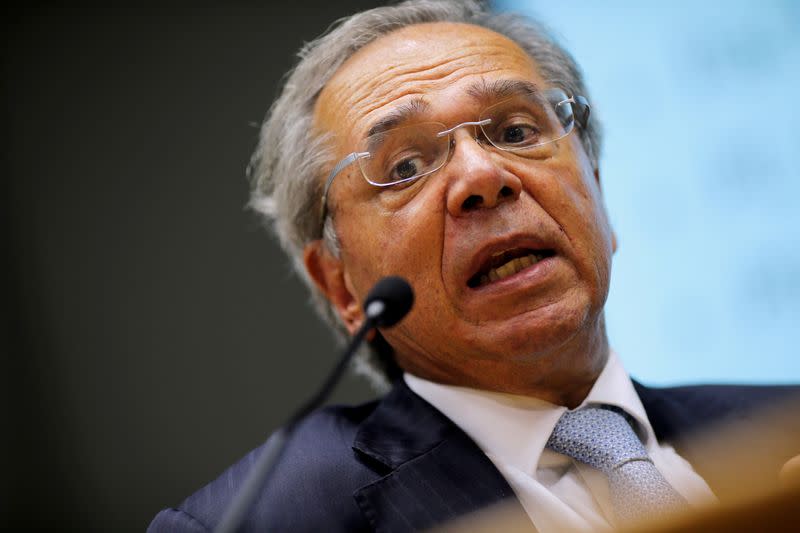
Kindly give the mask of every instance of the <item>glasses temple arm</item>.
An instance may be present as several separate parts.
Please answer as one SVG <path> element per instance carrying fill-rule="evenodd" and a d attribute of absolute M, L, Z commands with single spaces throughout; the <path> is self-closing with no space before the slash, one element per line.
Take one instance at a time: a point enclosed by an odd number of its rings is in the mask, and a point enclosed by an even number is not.
<path fill-rule="evenodd" d="M 587 127 L 591 109 L 587 99 L 583 96 L 574 96 L 573 100 L 576 105 L 575 107 L 576 115 L 576 119 L 584 130 Z"/>
<path fill-rule="evenodd" d="M 369 152 L 352 152 L 336 164 L 329 175 L 323 189 L 320 214 L 320 234 L 323 233 L 325 220 L 327 216 L 327 198 L 329 190 L 334 179 L 344 168 L 348 166 L 361 157 L 366 157 L 370 155 Z"/>

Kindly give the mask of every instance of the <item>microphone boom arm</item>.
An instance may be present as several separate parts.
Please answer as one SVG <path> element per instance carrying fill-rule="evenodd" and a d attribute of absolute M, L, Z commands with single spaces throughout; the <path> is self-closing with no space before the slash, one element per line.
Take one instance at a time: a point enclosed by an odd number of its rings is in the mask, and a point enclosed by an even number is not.
<path fill-rule="evenodd" d="M 263 486 L 284 448 L 297 423 L 324 402 L 338 382 L 367 333 L 376 326 L 392 326 L 406 315 L 413 304 L 413 292 L 409 284 L 401 278 L 393 276 L 381 279 L 369 293 L 364 304 L 365 314 L 365 321 L 353 336 L 346 350 L 317 392 L 290 417 L 287 423 L 272 434 L 267 440 L 262 451 L 244 482 L 242 487 L 227 508 L 213 533 L 235 533 L 238 529 Z"/>

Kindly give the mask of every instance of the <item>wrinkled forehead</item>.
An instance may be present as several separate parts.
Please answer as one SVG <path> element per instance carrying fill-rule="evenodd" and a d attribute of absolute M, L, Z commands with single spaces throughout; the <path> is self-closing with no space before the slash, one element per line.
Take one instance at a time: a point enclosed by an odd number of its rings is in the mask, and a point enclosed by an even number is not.
<path fill-rule="evenodd" d="M 463 108 L 469 94 L 474 96 L 474 87 L 491 86 L 499 80 L 526 82 L 539 87 L 544 85 L 532 59 L 513 41 L 493 31 L 473 25 L 456 23 L 425 23 L 402 28 L 379 38 L 358 51 L 344 63 L 327 84 L 318 98 L 315 109 L 315 130 L 330 133 L 343 151 L 351 150 L 356 140 L 365 136 L 370 124 L 403 105 L 423 101 L 430 113 L 438 118 L 451 115 L 455 121 L 460 111 L 468 115 L 472 110 Z"/>

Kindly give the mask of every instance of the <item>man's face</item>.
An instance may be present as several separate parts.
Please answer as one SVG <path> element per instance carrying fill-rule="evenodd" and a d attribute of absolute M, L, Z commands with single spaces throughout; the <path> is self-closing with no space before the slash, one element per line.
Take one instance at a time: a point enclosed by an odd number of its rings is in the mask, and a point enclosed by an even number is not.
<path fill-rule="evenodd" d="M 380 188 L 367 184 L 354 164 L 336 178 L 328 197 L 342 251 L 338 264 L 345 288 L 359 303 L 377 280 L 386 275 L 401 275 L 412 284 L 416 297 L 415 306 L 403 323 L 382 333 L 395 350 L 398 362 L 409 371 L 438 381 L 515 392 L 519 381 L 539 380 L 554 385 L 597 373 L 603 362 L 595 356 L 564 358 L 563 352 L 596 353 L 597 344 L 605 341 L 601 314 L 608 290 L 613 238 L 601 198 L 598 180 L 575 132 L 555 143 L 552 157 L 531 160 L 510 153 L 487 150 L 475 141 L 472 127 L 456 129 L 449 161 L 441 169 L 406 186 Z M 541 89 L 548 89 L 532 60 L 515 44 L 499 34 L 471 25 L 439 23 L 411 26 L 386 35 L 357 52 L 337 72 L 317 100 L 315 128 L 332 134 L 337 158 L 354 151 L 377 121 L 415 101 L 427 120 L 451 126 L 476 119 L 482 110 L 493 103 L 494 95 L 476 96 L 476 88 L 493 86 L 496 81 L 529 82 Z M 534 254 L 545 258 L 520 270 L 520 261 L 503 268 L 499 263 Z M 488 283 L 480 275 L 508 274 L 511 266 L 516 273 Z"/>

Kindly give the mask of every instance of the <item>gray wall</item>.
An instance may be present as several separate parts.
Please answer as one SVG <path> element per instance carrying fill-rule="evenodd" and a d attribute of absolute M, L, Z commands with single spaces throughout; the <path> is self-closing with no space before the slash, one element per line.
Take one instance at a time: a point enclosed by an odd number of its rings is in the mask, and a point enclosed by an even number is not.
<path fill-rule="evenodd" d="M 63 8 L 44 5 L 6 10 L 3 32 L 3 236 L 8 259 L 4 277 L 2 350 L 6 357 L 3 385 L 3 520 L 21 526 L 53 525 L 61 529 L 141 531 L 161 507 L 174 505 L 262 441 L 321 380 L 339 351 L 307 303 L 306 293 L 273 240 L 244 207 L 248 195 L 244 171 L 261 120 L 299 46 L 322 32 L 332 20 L 377 2 L 351 0 L 337 3 L 296 3 L 275 7 L 254 3 L 210 3 L 190 8 Z M 350 377 L 334 400 L 360 401 L 372 395 L 367 385 Z"/>

